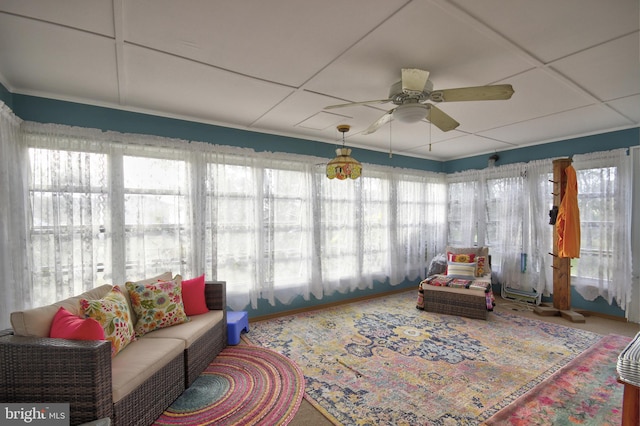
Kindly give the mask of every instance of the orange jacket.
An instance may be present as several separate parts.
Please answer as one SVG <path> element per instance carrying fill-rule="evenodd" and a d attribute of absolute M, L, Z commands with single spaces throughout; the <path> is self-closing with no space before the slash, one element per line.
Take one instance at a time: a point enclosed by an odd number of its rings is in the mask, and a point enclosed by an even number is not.
<path fill-rule="evenodd" d="M 558 256 L 566 258 L 579 258 L 580 250 L 580 221 L 578 203 L 578 191 L 576 173 L 575 169 L 570 165 L 564 171 L 567 177 L 567 183 L 564 195 L 559 208 L 556 224 L 556 228 L 558 239 Z"/>

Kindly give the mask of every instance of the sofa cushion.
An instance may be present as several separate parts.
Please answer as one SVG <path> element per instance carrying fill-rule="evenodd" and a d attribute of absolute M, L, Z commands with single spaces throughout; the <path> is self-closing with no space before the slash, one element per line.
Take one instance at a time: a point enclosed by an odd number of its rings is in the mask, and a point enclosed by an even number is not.
<path fill-rule="evenodd" d="M 224 320 L 224 314 L 222 310 L 208 311 L 208 313 L 191 317 L 189 322 L 155 331 L 144 336 L 144 338 L 168 338 L 179 339 L 184 342 L 184 349 L 188 348 L 194 342 L 202 336 L 218 323 Z"/>
<path fill-rule="evenodd" d="M 130 314 L 129 306 L 121 289 L 117 286 L 113 286 L 112 290 L 100 299 L 80 299 L 81 314 L 96 320 L 101 324 L 105 332 L 105 339 L 110 341 L 112 346 L 112 357 L 116 355 L 130 343 L 135 340 L 135 336 Z"/>
<path fill-rule="evenodd" d="M 172 326 L 189 321 L 184 311 L 181 282 L 174 280 L 169 281 L 144 284 L 128 282 L 126 285 L 132 305 L 138 319 L 134 327 L 136 336 L 140 337 L 154 330 Z"/>
<path fill-rule="evenodd" d="M 104 330 L 101 324 L 92 318 L 82 318 L 70 312 L 61 306 L 53 319 L 49 337 L 54 338 L 60 338 L 74 340 L 105 340 Z"/>
<path fill-rule="evenodd" d="M 182 292 L 185 312 L 187 316 L 193 316 L 207 313 L 209 310 L 206 304 L 205 295 L 205 276 L 204 274 L 199 277 L 187 280 L 182 280 Z"/>
<path fill-rule="evenodd" d="M 102 297 L 112 289 L 111 285 L 106 284 L 88 291 L 80 295 L 73 297 L 45 306 L 21 311 L 16 311 L 11 313 L 10 318 L 11 324 L 15 335 L 19 336 L 34 337 L 48 337 L 50 332 L 53 319 L 61 306 L 73 314 L 80 315 L 80 309 L 79 302 L 81 298 L 92 299 L 98 299 Z"/>
<path fill-rule="evenodd" d="M 149 339 L 145 337 L 133 342 L 112 359 L 112 378 L 113 402 L 116 403 L 129 394 L 158 371 L 165 367 L 168 362 L 180 355 L 184 356 L 184 341 L 175 339 Z M 156 392 L 163 392 L 160 387 Z"/>

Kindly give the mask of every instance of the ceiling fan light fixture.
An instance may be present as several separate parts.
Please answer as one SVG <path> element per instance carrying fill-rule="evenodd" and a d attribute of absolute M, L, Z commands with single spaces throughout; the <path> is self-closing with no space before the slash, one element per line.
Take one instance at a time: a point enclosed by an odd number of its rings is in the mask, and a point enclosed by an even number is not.
<path fill-rule="evenodd" d="M 393 118 L 402 122 L 409 123 L 414 123 L 426 118 L 428 114 L 429 107 L 428 104 L 410 103 L 412 104 L 408 104 L 400 105 L 394 110 L 393 114 Z"/>

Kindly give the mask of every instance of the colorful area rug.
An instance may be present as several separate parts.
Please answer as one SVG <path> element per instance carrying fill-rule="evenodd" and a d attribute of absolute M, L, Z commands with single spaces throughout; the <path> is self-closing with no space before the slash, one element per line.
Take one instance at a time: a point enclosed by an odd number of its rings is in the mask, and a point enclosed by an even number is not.
<path fill-rule="evenodd" d="M 415 309 L 416 296 L 413 291 L 396 295 L 254 323 L 248 337 L 253 343 L 276 350 L 293 360 L 302 368 L 306 378 L 306 398 L 334 424 L 455 425 L 479 425 L 539 384 L 590 347 L 600 341 L 603 337 L 594 333 L 502 312 L 492 312 L 487 321 L 431 313 Z M 622 387 L 611 383 L 614 390 L 608 402 L 617 407 L 621 405 Z M 615 356 L 607 361 L 615 365 Z"/>
<path fill-rule="evenodd" d="M 267 426 L 286 425 L 290 422 L 300 405 L 304 392 L 304 377 L 300 369 L 283 355 L 269 349 L 246 345 L 226 347 L 183 394 L 156 420 L 155 425 L 259 425 Z"/>
<path fill-rule="evenodd" d="M 621 398 L 622 386 L 616 382 L 616 359 L 632 338 L 609 334 L 540 384 L 489 419 L 486 425 L 539 425 L 543 424 L 558 425 L 594 425 L 601 426 L 622 424 Z"/>

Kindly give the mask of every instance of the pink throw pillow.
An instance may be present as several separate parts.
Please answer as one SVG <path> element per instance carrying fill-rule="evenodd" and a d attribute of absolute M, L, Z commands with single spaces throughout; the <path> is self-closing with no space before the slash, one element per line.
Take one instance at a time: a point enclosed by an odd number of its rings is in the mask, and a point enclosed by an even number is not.
<path fill-rule="evenodd" d="M 70 312 L 63 307 L 60 307 L 53 319 L 50 331 L 50 337 L 55 338 L 62 338 L 72 340 L 105 340 L 104 330 L 101 324 L 94 319 L 90 318 L 84 319 Z"/>
<path fill-rule="evenodd" d="M 203 314 L 209 312 L 205 299 L 205 276 L 204 274 L 198 277 L 188 280 L 182 280 L 182 294 L 185 312 L 187 316 Z"/>

